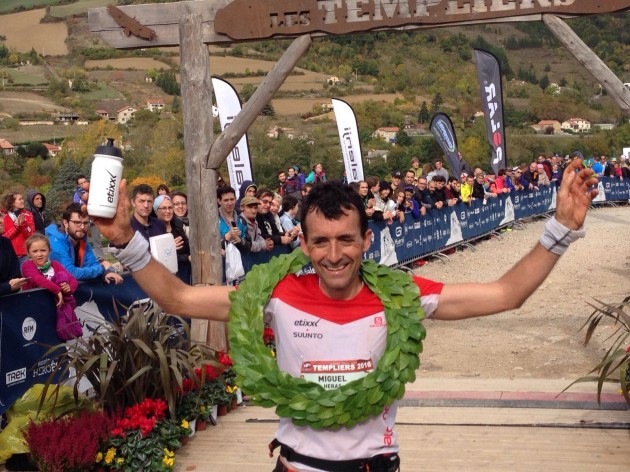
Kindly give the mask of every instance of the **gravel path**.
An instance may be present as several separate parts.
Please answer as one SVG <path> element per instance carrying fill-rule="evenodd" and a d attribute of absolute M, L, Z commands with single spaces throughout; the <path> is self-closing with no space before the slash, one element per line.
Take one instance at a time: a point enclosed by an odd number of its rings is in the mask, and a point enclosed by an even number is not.
<path fill-rule="evenodd" d="M 584 331 L 578 331 L 592 311 L 588 305 L 595 298 L 607 302 L 618 302 L 630 294 L 630 251 L 628 242 L 630 231 L 630 207 L 596 209 L 590 211 L 586 221 L 587 237 L 573 244 L 561 259 L 549 277 L 521 308 L 495 316 L 452 322 L 426 320 L 427 336 L 421 361 L 421 375 L 431 377 L 532 378 L 565 378 L 571 380 L 588 373 L 598 362 L 609 345 L 605 340 L 615 331 L 611 325 L 601 326 L 587 347 L 583 347 Z M 526 229 L 505 233 L 502 239 L 486 240 L 476 245 L 476 253 L 466 249 L 449 256 L 452 262 L 444 264 L 436 260 L 415 271 L 419 275 L 444 282 L 485 281 L 496 279 L 523 256 L 536 242 L 543 229 L 544 220 L 529 222 Z"/>

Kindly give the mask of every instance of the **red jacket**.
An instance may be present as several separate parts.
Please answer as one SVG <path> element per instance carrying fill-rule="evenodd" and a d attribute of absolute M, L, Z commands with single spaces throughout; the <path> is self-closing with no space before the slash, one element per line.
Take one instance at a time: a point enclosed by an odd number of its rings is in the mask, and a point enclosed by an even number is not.
<path fill-rule="evenodd" d="M 4 221 L 5 231 L 4 236 L 10 239 L 16 254 L 19 257 L 27 255 L 26 245 L 26 241 L 31 235 L 35 233 L 35 226 L 33 216 L 31 212 L 27 210 L 23 210 L 20 212 L 26 216 L 22 225 L 18 227 L 14 222 L 10 214 L 6 214 L 4 217 Z"/>

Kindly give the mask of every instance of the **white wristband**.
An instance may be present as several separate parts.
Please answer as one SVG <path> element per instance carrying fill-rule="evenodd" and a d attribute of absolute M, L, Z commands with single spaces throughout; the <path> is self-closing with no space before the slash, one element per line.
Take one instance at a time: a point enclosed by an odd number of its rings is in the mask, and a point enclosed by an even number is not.
<path fill-rule="evenodd" d="M 581 238 L 585 237 L 586 232 L 583 225 L 579 230 L 572 230 L 557 221 L 554 215 L 545 223 L 544 231 L 539 240 L 540 244 L 546 249 L 554 254 L 561 255 L 567 250 L 570 244 Z"/>
<path fill-rule="evenodd" d="M 120 249 L 110 246 L 108 251 L 122 263 L 125 266 L 133 272 L 139 271 L 148 265 L 151 259 L 151 255 L 149 252 L 149 243 L 140 233 L 136 231 L 133 237 L 124 249 Z"/>

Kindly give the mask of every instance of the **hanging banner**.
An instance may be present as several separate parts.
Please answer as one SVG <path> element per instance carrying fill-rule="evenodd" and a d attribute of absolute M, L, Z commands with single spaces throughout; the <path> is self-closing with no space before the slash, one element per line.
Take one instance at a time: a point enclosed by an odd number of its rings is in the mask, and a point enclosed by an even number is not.
<path fill-rule="evenodd" d="M 449 163 L 451 176 L 459 179 L 461 174 L 461 162 L 458 154 L 456 134 L 451 119 L 445 113 L 439 112 L 432 117 L 430 124 L 430 129 L 433 135 L 438 142 L 443 151 L 447 157 Z"/>
<path fill-rule="evenodd" d="M 348 183 L 363 180 L 364 178 L 362 160 L 362 156 L 359 139 L 358 128 L 355 113 L 349 104 L 339 99 L 333 98 L 332 102 L 337 124 L 344 162 L 345 170 Z"/>
<path fill-rule="evenodd" d="M 241 138 L 228 157 L 227 162 L 230 181 L 231 186 L 236 190 L 236 197 L 240 199 L 239 190 L 243 181 L 248 180 L 253 181 L 251 162 L 246 133 Z M 228 82 L 218 78 L 212 77 L 212 84 L 217 105 L 219 119 L 222 131 L 232 122 L 241 110 L 241 104 L 237 92 Z"/>
<path fill-rule="evenodd" d="M 491 166 L 495 174 L 501 169 L 507 167 L 506 156 L 506 148 L 501 77 L 500 65 L 496 57 L 492 54 L 486 51 L 475 49 L 478 78 L 480 86 L 482 108 L 484 115 L 489 143 L 492 149 Z"/>

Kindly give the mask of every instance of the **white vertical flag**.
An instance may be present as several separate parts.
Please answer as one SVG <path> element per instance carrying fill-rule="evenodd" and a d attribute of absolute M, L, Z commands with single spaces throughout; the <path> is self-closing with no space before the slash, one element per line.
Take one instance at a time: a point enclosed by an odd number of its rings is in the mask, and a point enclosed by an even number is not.
<path fill-rule="evenodd" d="M 218 78 L 212 77 L 212 84 L 216 100 L 221 128 L 222 131 L 231 123 L 241 110 L 241 105 L 239 97 L 235 89 L 228 82 Z M 230 181 L 231 185 L 236 191 L 236 197 L 239 198 L 239 189 L 243 181 L 248 180 L 253 181 L 251 161 L 248 148 L 247 135 L 244 134 L 232 151 L 227 160 Z"/>
<path fill-rule="evenodd" d="M 354 112 L 348 103 L 339 99 L 333 98 L 332 101 L 336 119 L 346 174 L 348 183 L 363 180 L 364 178 L 362 159 L 357 123 Z"/>

